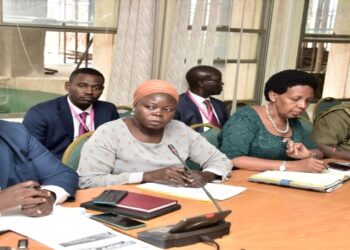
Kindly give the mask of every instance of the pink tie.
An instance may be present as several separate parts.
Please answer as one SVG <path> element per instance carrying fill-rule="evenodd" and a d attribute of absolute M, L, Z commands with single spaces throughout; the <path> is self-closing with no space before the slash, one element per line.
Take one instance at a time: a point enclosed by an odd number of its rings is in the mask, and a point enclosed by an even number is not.
<path fill-rule="evenodd" d="M 78 134 L 79 136 L 86 133 L 87 132 L 89 131 L 85 128 L 86 124 L 86 118 L 88 114 L 87 112 L 83 112 L 80 114 L 79 115 L 81 119 L 84 124 L 84 125 L 81 123 L 80 122 L 79 129 L 79 134 Z"/>
<path fill-rule="evenodd" d="M 209 100 L 205 100 L 204 103 L 206 105 L 208 113 L 208 117 L 209 123 L 210 123 L 216 127 L 221 128 L 220 124 L 217 119 L 213 111 L 211 104 Z"/>

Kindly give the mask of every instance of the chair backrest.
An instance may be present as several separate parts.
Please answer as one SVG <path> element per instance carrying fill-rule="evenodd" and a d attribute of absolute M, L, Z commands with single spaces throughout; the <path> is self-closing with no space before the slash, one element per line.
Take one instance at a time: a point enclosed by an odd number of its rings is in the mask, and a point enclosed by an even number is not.
<path fill-rule="evenodd" d="M 194 124 L 190 126 L 193 129 L 195 129 L 199 127 L 206 127 L 210 129 L 200 133 L 201 135 L 202 136 L 208 140 L 208 142 L 215 146 L 217 149 L 218 147 L 218 141 L 217 137 L 220 131 L 220 128 L 218 128 L 208 123 L 197 123 L 199 124 Z M 187 158 L 186 163 L 191 169 L 199 170 L 200 168 L 199 164 L 196 163 L 188 159 Z"/>
<path fill-rule="evenodd" d="M 318 101 L 314 108 L 313 115 L 313 122 L 315 122 L 321 114 L 335 106 L 342 104 L 340 103 L 342 102 L 337 99 L 332 97 L 325 97 L 327 98 L 323 98 Z"/>
<path fill-rule="evenodd" d="M 228 112 L 228 114 L 230 114 L 232 110 L 232 100 L 225 100 L 224 102 Z M 236 104 L 236 111 L 240 109 L 241 108 L 245 107 L 246 106 L 250 104 L 244 102 L 238 101 Z"/>
<path fill-rule="evenodd" d="M 197 127 L 209 128 L 209 129 L 205 131 L 200 133 L 201 135 L 207 139 L 210 143 L 216 147 L 218 147 L 218 142 L 217 137 L 220 131 L 220 128 L 218 128 L 212 125 L 213 124 L 205 123 L 197 123 L 199 124 L 194 124 L 190 126 L 193 129 L 199 128 Z"/>
<path fill-rule="evenodd" d="M 84 144 L 89 138 L 93 133 L 95 131 L 91 131 L 82 135 L 77 138 L 68 146 L 63 155 L 62 159 L 62 163 L 63 163 L 68 166 L 74 170 L 77 170 L 79 163 L 81 150 Z"/>
<path fill-rule="evenodd" d="M 119 105 L 121 106 L 117 106 L 117 110 L 119 114 L 120 118 L 129 117 L 133 115 L 133 107 L 128 105 Z"/>

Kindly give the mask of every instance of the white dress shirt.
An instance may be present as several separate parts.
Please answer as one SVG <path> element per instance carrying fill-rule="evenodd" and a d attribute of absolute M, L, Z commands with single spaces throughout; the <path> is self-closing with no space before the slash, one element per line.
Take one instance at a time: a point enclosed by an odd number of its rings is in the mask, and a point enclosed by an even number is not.
<path fill-rule="evenodd" d="M 86 123 L 87 127 L 91 130 L 94 130 L 94 121 L 91 120 L 91 116 L 92 106 L 91 104 L 87 109 L 83 110 L 80 109 L 76 106 L 70 101 L 69 97 L 67 97 L 70 108 L 72 109 L 79 115 L 84 112 L 87 112 L 88 114 L 86 118 Z M 78 137 L 79 133 L 79 127 L 80 123 L 78 119 L 76 118 L 72 112 L 71 113 L 73 119 L 74 129 L 74 139 Z"/>
<path fill-rule="evenodd" d="M 204 102 L 206 100 L 211 100 L 208 98 L 204 98 L 200 96 L 195 94 L 189 90 L 188 91 L 188 92 L 191 96 L 197 103 L 195 103 L 196 105 L 199 104 L 201 105 L 202 109 L 207 110 L 207 108 Z M 209 123 L 209 121 L 206 115 L 199 109 L 202 119 L 203 123 Z M 210 103 L 212 107 L 213 112 L 218 121 L 219 121 L 218 117 L 214 108 L 210 101 Z M 204 131 L 208 130 L 210 128 L 204 127 Z"/>

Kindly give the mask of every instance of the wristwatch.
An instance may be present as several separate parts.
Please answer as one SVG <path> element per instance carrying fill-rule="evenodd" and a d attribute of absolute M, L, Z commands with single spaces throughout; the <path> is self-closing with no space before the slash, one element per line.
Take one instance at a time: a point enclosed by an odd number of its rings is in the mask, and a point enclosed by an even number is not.
<path fill-rule="evenodd" d="M 283 160 L 281 164 L 280 164 L 278 168 L 280 172 L 281 171 L 286 171 L 286 168 L 287 162 Z"/>

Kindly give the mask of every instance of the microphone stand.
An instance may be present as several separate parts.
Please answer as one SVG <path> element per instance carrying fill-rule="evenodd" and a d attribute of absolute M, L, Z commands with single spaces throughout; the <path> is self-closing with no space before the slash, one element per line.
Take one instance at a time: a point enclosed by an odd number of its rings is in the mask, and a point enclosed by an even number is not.
<path fill-rule="evenodd" d="M 201 182 L 199 179 L 195 178 L 195 177 L 192 171 L 182 159 L 179 155 L 178 152 L 175 147 L 171 144 L 168 145 L 168 146 L 170 150 L 180 161 L 185 168 L 188 173 L 194 177 L 195 181 L 199 183 L 202 189 L 214 204 L 218 210 L 218 211 L 222 211 L 222 210 L 219 204 L 215 198 L 209 193 L 205 187 Z"/>
<path fill-rule="evenodd" d="M 207 238 L 214 239 L 229 234 L 231 223 L 224 220 L 233 211 L 229 210 L 222 210 L 220 206 L 216 200 L 204 186 L 199 179 L 195 176 L 191 170 L 181 158 L 173 145 L 169 144 L 168 146 L 171 151 L 180 161 L 185 168 L 186 173 L 192 176 L 199 184 L 206 194 L 214 204 L 218 210 L 218 212 L 183 219 L 176 224 L 147 230 L 138 233 L 138 238 L 142 240 L 158 247 L 164 248 L 185 246 L 191 244 L 203 241 L 203 238 Z"/>

